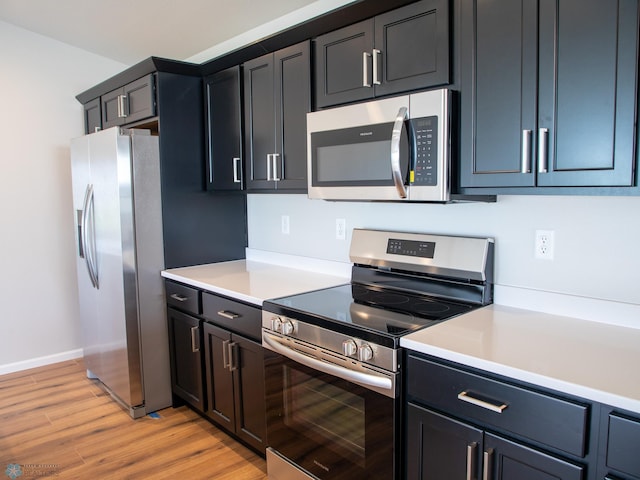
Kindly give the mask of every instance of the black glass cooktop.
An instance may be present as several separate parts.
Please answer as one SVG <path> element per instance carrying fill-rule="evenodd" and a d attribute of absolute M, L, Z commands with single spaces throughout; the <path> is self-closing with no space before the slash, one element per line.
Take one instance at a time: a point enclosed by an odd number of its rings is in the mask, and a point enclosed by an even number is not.
<path fill-rule="evenodd" d="M 294 311 L 290 316 L 295 317 L 295 312 L 300 312 L 315 317 L 390 336 L 400 336 L 474 309 L 477 305 L 453 302 L 432 297 L 370 287 L 358 284 L 349 284 L 271 300 L 267 303 L 282 306 L 285 311 L 290 309 Z"/>

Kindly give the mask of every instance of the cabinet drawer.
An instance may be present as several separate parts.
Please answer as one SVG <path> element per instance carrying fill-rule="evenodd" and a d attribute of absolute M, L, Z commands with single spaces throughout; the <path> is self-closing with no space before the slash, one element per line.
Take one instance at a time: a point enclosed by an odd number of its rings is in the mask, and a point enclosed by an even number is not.
<path fill-rule="evenodd" d="M 587 406 L 450 367 L 436 363 L 420 357 L 409 355 L 407 370 L 408 381 L 407 386 L 409 398 L 486 427 L 513 434 L 583 458 L 585 452 L 588 411 Z"/>
<path fill-rule="evenodd" d="M 261 341 L 261 309 L 254 307 L 229 299 L 208 293 L 203 293 L 203 315 L 206 319 L 231 331 L 248 337 L 259 342 Z"/>
<path fill-rule="evenodd" d="M 184 311 L 198 315 L 201 314 L 201 308 L 199 298 L 200 293 L 197 289 L 170 281 L 165 281 L 165 286 L 167 301 L 168 304 Z"/>
<path fill-rule="evenodd" d="M 640 457 L 638 449 L 640 445 L 640 420 L 632 420 L 612 413 L 609 417 L 607 453 L 607 466 L 630 475 L 640 477 Z"/>

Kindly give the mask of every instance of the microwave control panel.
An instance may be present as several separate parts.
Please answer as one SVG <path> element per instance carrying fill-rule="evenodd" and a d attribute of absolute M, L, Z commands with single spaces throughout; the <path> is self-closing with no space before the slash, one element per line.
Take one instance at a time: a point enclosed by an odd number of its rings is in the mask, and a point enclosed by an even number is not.
<path fill-rule="evenodd" d="M 438 124 L 438 116 L 428 116 L 430 117 L 412 118 L 410 121 L 414 138 L 415 158 L 415 164 L 414 169 L 411 173 L 410 183 L 414 185 L 430 186 L 438 184 L 437 146 Z"/>

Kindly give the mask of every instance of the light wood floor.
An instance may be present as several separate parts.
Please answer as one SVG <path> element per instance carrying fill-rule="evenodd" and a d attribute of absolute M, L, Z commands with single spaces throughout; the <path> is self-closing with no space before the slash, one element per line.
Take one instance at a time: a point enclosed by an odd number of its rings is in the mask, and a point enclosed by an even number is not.
<path fill-rule="evenodd" d="M 216 428 L 187 407 L 169 408 L 157 412 L 161 418 L 155 419 L 148 416 L 134 420 L 94 381 L 87 379 L 82 360 L 65 362 L 6 375 L 0 377 L 0 478 L 10 478 L 5 473 L 8 465 L 19 465 L 22 473 L 18 480 L 30 478 L 84 479 L 224 479 L 244 480 L 266 479 L 266 465 L 263 459 Z"/>

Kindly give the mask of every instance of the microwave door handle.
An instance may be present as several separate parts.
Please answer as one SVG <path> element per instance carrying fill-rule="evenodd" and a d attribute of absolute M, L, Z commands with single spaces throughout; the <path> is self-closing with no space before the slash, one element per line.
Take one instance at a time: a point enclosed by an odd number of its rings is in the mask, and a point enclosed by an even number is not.
<path fill-rule="evenodd" d="M 398 113 L 393 126 L 391 141 L 391 153 L 390 157 L 391 163 L 392 176 L 394 184 L 400 198 L 407 198 L 407 192 L 402 175 L 400 163 L 400 145 L 402 129 L 406 120 L 408 119 L 407 107 L 401 107 Z"/>

